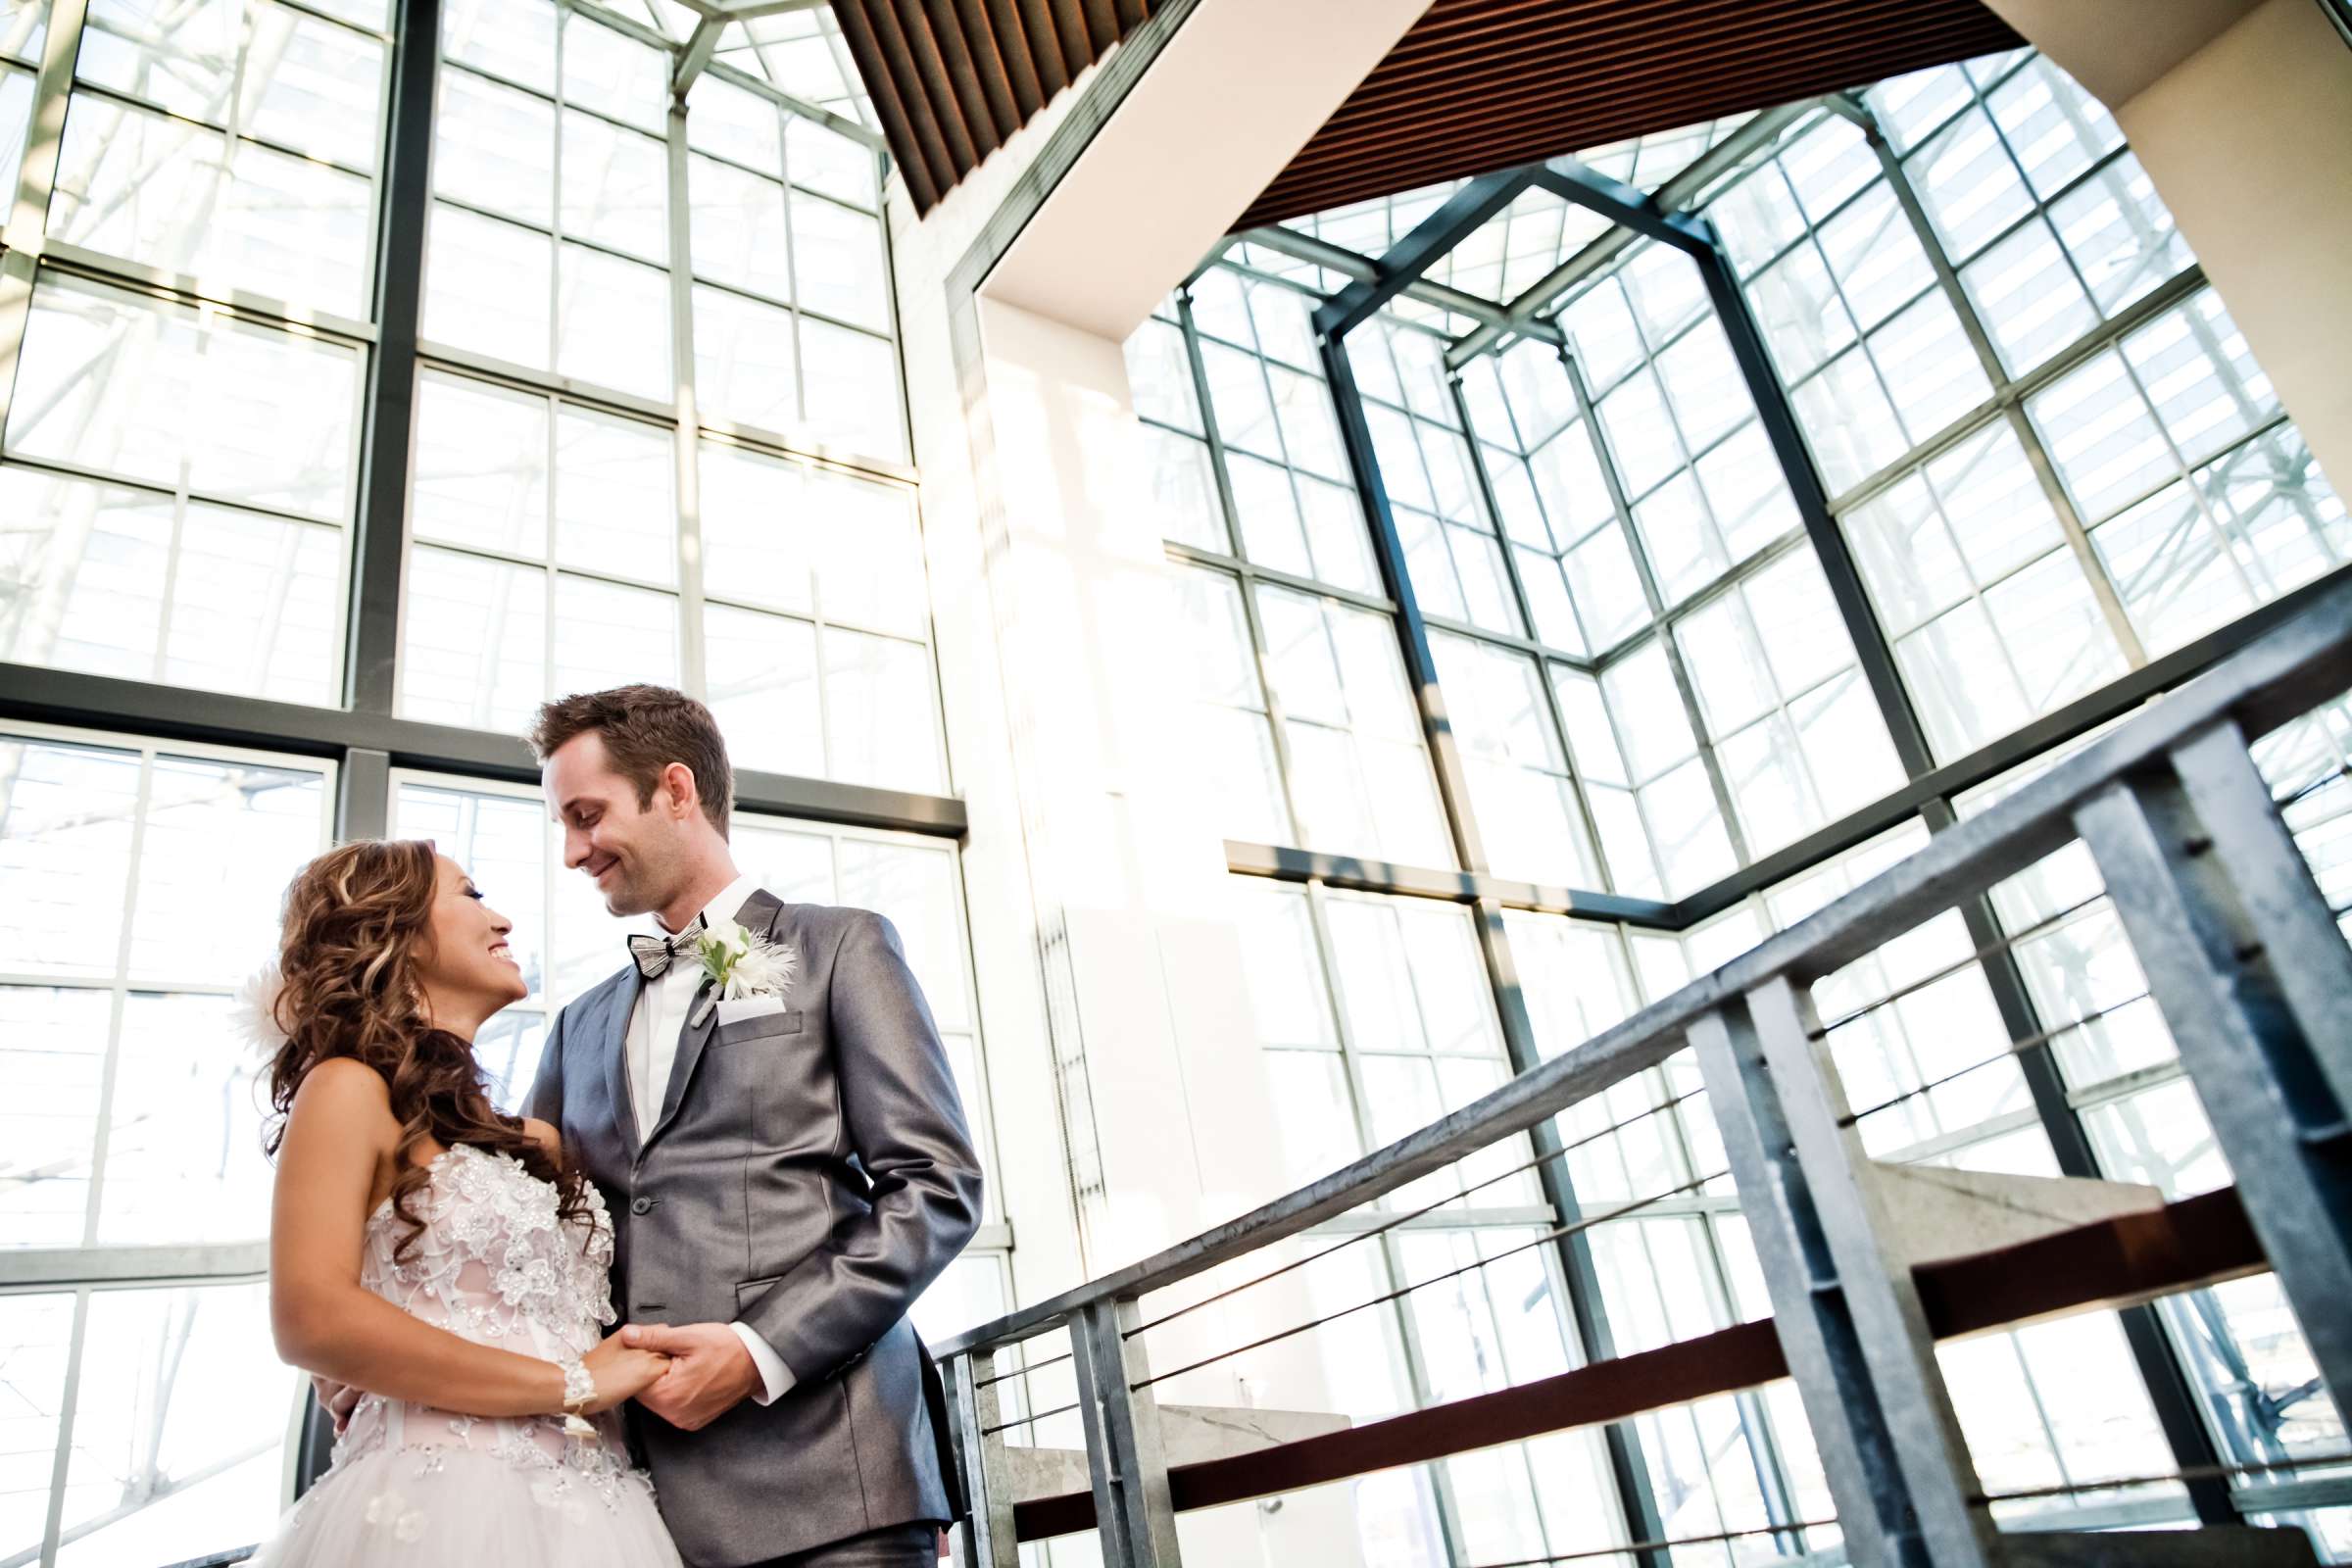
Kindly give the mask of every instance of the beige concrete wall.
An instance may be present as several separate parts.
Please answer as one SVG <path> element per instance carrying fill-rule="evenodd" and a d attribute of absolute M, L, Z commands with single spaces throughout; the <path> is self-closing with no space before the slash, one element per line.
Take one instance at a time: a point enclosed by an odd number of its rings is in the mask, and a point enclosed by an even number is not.
<path fill-rule="evenodd" d="M 2352 54 L 2312 0 L 1987 0 L 2027 37 L 2105 100 L 2316 457 L 2339 488 L 2352 484 Z"/>
<path fill-rule="evenodd" d="M 919 223 L 894 181 L 891 202 L 894 258 L 951 760 L 972 822 L 964 862 L 1017 1298 L 1033 1301 L 1235 1215 L 1284 1189 L 1272 1095 L 1251 1024 L 1219 831 L 1187 787 L 1196 707 L 1167 651 L 1178 644 L 1174 583 L 1148 496 L 1120 338 L 985 295 L 977 306 L 984 360 L 980 407 L 969 410 L 951 344 L 947 278 L 966 247 L 1077 97 L 1068 93 Z M 1267 1513 L 1252 1503 L 1183 1516 L 1186 1554 L 1215 1562 L 1356 1561 L 1346 1489 L 1329 1489 Z M 1055 917 L 1064 925 L 1082 1049 L 1106 1197 L 1083 1232 L 1072 1211 L 1039 944 Z M 1302 1341 L 1181 1379 L 1163 1396 L 1190 1404 L 1337 1408 L 1312 1342 Z M 1151 1334 L 1146 1350 L 1162 1367 L 1208 1355 L 1313 1315 L 1298 1275 Z M 1178 279 L 1153 275 L 1146 305 Z M 1002 508 L 1001 525 L 983 514 L 987 497 Z"/>
<path fill-rule="evenodd" d="M 1427 8 L 1430 0 L 1201 0 L 1006 254 L 984 287 L 989 296 L 1122 340 L 1231 225 Z"/>
<path fill-rule="evenodd" d="M 998 1208 L 1013 1228 L 1013 1288 L 1016 1302 L 1043 1298 L 1085 1278 L 1054 1099 L 1054 1080 L 1002 665 L 985 583 L 972 463 L 949 342 L 944 290 L 950 270 L 1074 100 L 1067 92 L 918 223 L 902 180 L 893 175 L 885 191 L 915 462 L 922 477 L 920 502 L 940 684 L 954 790 L 965 803 L 970 828 L 961 856 L 999 1169 Z"/>

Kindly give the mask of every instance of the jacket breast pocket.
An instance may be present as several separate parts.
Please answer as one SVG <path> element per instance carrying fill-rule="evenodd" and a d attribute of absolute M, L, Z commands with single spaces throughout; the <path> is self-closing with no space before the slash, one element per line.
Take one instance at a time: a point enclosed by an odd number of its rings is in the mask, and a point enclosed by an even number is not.
<path fill-rule="evenodd" d="M 760 1013 L 732 1021 L 721 1021 L 716 1025 L 711 1042 L 714 1047 L 732 1047 L 754 1041 L 800 1034 L 803 1030 L 805 1015 L 799 1008 Z"/>

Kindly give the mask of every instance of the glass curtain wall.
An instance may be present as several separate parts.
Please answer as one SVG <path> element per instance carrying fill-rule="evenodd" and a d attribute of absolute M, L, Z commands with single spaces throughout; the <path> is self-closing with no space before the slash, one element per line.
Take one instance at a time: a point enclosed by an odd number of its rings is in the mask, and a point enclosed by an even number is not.
<path fill-rule="evenodd" d="M 1859 625 L 1841 613 L 1749 386 L 1690 260 L 1531 190 L 1423 274 L 1503 307 L 1572 255 L 1590 264 L 1536 315 L 1562 339 L 1507 338 L 1446 375 L 1444 357 L 1479 320 L 1405 293 L 1345 340 L 1378 470 L 1421 615 L 1487 871 L 1539 887 L 1500 919 L 1541 1055 L 1566 1050 L 1795 920 L 1926 843 L 1921 818 L 1745 896 L 1695 928 L 1570 918 L 1563 889 L 1685 901 L 1904 783 L 1899 734 L 1916 724 L 1929 764 L 1952 761 L 2343 564 L 2352 527 L 2105 111 L 2047 62 L 2024 52 L 1920 74 L 1782 116 L 1697 171 L 1690 209 L 1711 221 L 1785 399 L 1871 609 Z M 1347 276 L 1284 252 L 1277 234 L 1229 247 L 1129 344 L 1130 369 L 1203 677 L 1203 720 L 1236 738 L 1211 756 L 1232 838 L 1309 849 L 1316 781 L 1275 743 L 1287 718 L 1279 654 L 1239 597 L 1261 573 L 1231 483 L 1208 347 L 1217 332 L 1337 293 Z M 1307 1181 L 1452 1103 L 1350 1037 L 1358 1010 L 1454 1040 L 1491 1028 L 1496 1002 L 1472 953 L 1459 988 L 1397 1001 L 1432 959 L 1361 960 L 1334 911 L 1369 907 L 1474 935 L 1470 913 L 1404 898 L 1246 879 L 1233 888 L 1292 1176 Z M 1879 1158 L 2055 1175 L 2059 1164 L 1973 935 L 1955 912 L 1817 987 L 1866 1144 Z M 1561 1119 L 1568 1183 L 1584 1211 L 1642 1203 L 1589 1230 L 1599 1321 L 1619 1351 L 1694 1336 L 1769 1310 L 1693 1066 L 1680 1058 Z M 2018 940 L 2024 992 L 2103 1173 L 2188 1194 L 2229 1180 L 2093 874 L 2078 851 L 1999 890 L 1988 915 Z M 2180 1485 L 2104 1486 L 2177 1467 L 2119 1318 L 2094 1313 L 1945 1348 L 1945 1367 L 1989 1491 L 2078 1490 L 1996 1503 L 2002 1517 L 2084 1526 L 2191 1518 Z M 2352 1552 L 2342 1479 L 2258 1468 L 2341 1450 L 2344 1436 L 2275 1288 L 2253 1281 L 2166 1302 L 2160 1320 L 2223 1461 L 2240 1513 L 2299 1521 L 2339 1558 Z M 1632 1424 L 1665 1534 L 1747 1534 L 1675 1554 L 1727 1562 L 1826 1548 L 1829 1503 L 1794 1396 L 1786 1387 Z M 1524 1556 L 1558 1550 L 1541 1501 L 1430 1469 L 1366 1501 L 1368 1551 L 1409 1517 L 1459 1563 L 1471 1513 Z M 2344 882 L 2346 718 L 2331 709 L 2272 740 L 2263 762 L 2322 881 Z M 1451 194 L 1446 186 L 1296 221 L 1299 232 L 1374 259 Z M 1651 189 L 1722 140 L 1734 126 L 1694 127 L 1670 156 L 1604 148 L 1585 162 Z M 1405 1297 L 1389 1402 L 1439 1397 L 1411 1369 L 1449 1352 Z M 1857 650 L 1888 649 L 1905 706 L 1884 710 Z M 1396 647 L 1397 610 L 1368 599 L 1348 607 Z M 1468 1205 L 1437 1211 L 1472 1238 L 1508 1227 Z M 1241 580 L 1206 610 L 1207 567 Z M 1369 1277 L 1409 1283 L 1391 1248 Z M 1260 355 L 1313 368 L 1298 343 Z"/>
<path fill-rule="evenodd" d="M 192 1539 L 242 1545 L 277 1509 L 296 1378 L 277 1362 L 269 1332 L 264 1235 L 271 1172 L 260 1146 L 267 1063 L 230 1026 L 233 992 L 271 949 L 286 873 L 330 841 L 336 769 L 303 759 L 14 724 L 0 726 L 0 879 L 11 892 L 0 917 L 0 1081 L 8 1085 L 0 1144 L 0 1266 L 46 1258 L 51 1285 L 11 1269 L 0 1295 L 0 1383 L 6 1390 L 0 1549 L 12 1560 L 93 1565 L 179 1561 Z M 207 1275 L 200 1283 L 91 1288 L 110 1272 Z M 120 1266 L 162 1250 L 206 1267 Z"/>
<path fill-rule="evenodd" d="M 507 1104 L 529 1079 L 551 1012 L 618 965 L 620 926 L 563 869 L 535 791 L 463 771 L 386 774 L 395 719 L 472 734 L 448 749 L 488 760 L 543 699 L 565 690 L 652 678 L 685 686 L 718 712 L 740 768 L 938 798 L 950 792 L 883 220 L 880 137 L 868 128 L 852 72 L 823 82 L 819 56 L 839 44 L 815 16 L 768 19 L 693 81 L 681 112 L 671 90 L 692 17 L 670 1 L 467 0 L 442 8 L 429 115 L 394 127 L 395 75 L 403 66 L 387 0 L 0 0 L 0 337 L 23 329 L 12 379 L 0 382 L 0 664 L 105 679 L 124 716 L 112 731 L 8 724 L 0 735 L 0 1563 L 162 1563 L 260 1537 L 282 1504 L 299 1387 L 268 1336 L 260 1067 L 229 1023 L 231 992 L 268 952 L 292 871 L 335 837 L 380 830 L 428 836 L 468 862 L 529 950 L 534 994 L 481 1044 L 495 1091 Z M 745 864 L 785 897 L 875 906 L 892 915 L 945 1033 L 993 1171 L 957 849 L 952 841 L 766 812 L 739 815 Z M 140 734 L 220 699 L 263 699 L 270 735 L 317 754 L 300 710 L 343 709 L 359 670 L 346 668 L 355 636 L 395 671 L 384 701 L 366 697 L 319 732 L 387 736 L 320 755 L 278 746 L 184 746 Z M 944 1335 L 1009 1300 L 1009 1234 L 996 1219 L 921 1306 L 925 1332 Z M 392 139 L 428 163 L 423 209 L 382 224 Z M 395 358 L 377 317 L 385 288 L 415 287 L 422 342 Z M 377 445 L 392 406 L 413 399 L 414 429 L 397 449 Z M 422 276 L 386 266 L 422 235 Z M 395 610 L 388 640 L 352 604 Z"/>

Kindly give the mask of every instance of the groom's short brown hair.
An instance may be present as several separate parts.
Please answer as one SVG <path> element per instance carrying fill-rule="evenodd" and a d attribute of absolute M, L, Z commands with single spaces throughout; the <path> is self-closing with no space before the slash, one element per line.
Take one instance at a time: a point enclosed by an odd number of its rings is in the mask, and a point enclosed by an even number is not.
<path fill-rule="evenodd" d="M 704 704 L 674 689 L 636 683 L 598 692 L 570 695 L 544 704 L 527 738 L 541 761 L 576 736 L 592 731 L 600 735 L 612 769 L 635 785 L 641 809 L 650 805 L 663 769 L 672 761 L 686 765 L 695 778 L 705 814 L 723 838 L 728 835 L 733 780 L 725 746 L 713 715 Z"/>

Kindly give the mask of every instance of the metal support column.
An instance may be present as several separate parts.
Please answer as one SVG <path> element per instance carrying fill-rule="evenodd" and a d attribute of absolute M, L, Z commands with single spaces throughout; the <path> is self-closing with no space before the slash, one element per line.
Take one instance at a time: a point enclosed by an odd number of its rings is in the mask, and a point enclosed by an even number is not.
<path fill-rule="evenodd" d="M 1801 1396 L 1853 1561 L 1910 1568 L 1993 1568 L 2000 1560 L 1996 1531 L 1943 1381 L 1909 1264 L 1886 1246 L 1889 1231 L 1869 1164 L 1838 1082 L 1816 1052 L 1818 1024 L 1809 991 L 1778 976 L 1693 1023 L 1689 1033 L 1724 1140 L 1773 1304 L 1777 1333 Z"/>
<path fill-rule="evenodd" d="M 1174 1568 L 1180 1562 L 1169 1479 L 1159 1434 L 1155 1399 L 1150 1389 L 1134 1386 L 1148 1376 L 1143 1347 L 1127 1336 L 1141 1320 L 1135 1299 L 1094 1301 L 1072 1315 L 1069 1331 L 1093 1487 L 1101 1553 L 1106 1568 Z"/>
<path fill-rule="evenodd" d="M 1792 497 L 1901 764 L 1910 779 L 1919 780 L 1935 768 L 1929 743 L 1863 585 L 1858 565 L 1829 505 L 1828 494 L 1803 439 L 1797 416 L 1772 365 L 1766 343 L 1718 237 L 1706 220 L 1664 210 L 1654 201 L 1592 172 L 1551 170 L 1546 187 L 1689 255 L 1698 271 Z M 2220 1457 L 2197 1412 L 2197 1399 L 2150 1306 L 2120 1311 L 2126 1336 L 2177 1464 L 2199 1477 L 2185 1484 L 2200 1520 L 2209 1525 L 2236 1522 L 2228 1485 L 2209 1473 Z M 2020 1054 L 2020 1065 L 2060 1169 L 2067 1175 L 2097 1176 L 2097 1163 L 2051 1054 L 2039 1048 Z M 1981 967 L 2011 1041 L 2038 1040 L 2043 1028 L 2014 956 L 2004 947 Z M 2003 932 L 1989 899 L 1980 895 L 1959 906 L 1973 947 L 1984 952 L 1997 948 Z M 1920 814 L 1932 832 L 1947 831 L 1957 819 L 1946 799 L 1923 804 Z M 1729 824 L 1728 787 L 1718 783 Z M 1997 362 L 1987 359 L 1988 374 L 1997 374 Z"/>
<path fill-rule="evenodd" d="M 1319 351 L 1352 472 L 1370 528 L 1373 551 L 1389 597 L 1396 605 L 1396 622 L 1406 680 L 1413 692 L 1460 866 L 1480 872 L 1489 868 L 1473 814 L 1468 778 L 1444 704 L 1427 630 L 1406 564 L 1404 552 L 1379 466 L 1352 368 L 1340 336 L 1324 337 Z"/>
<path fill-rule="evenodd" d="M 2245 1209 L 2307 1339 L 2321 1379 L 2341 1408 L 2352 1403 L 2352 1135 L 2346 1111 L 2352 1055 L 2343 1020 L 2352 1016 L 2352 965 L 2319 889 L 2274 808 L 2234 725 L 2224 721 L 2174 751 L 2175 772 L 2108 786 L 2075 816 L 2245 1201 Z"/>
<path fill-rule="evenodd" d="M 1506 1049 L 1514 1074 L 1526 1072 L 1541 1060 L 1498 902 L 1486 898 L 1475 908 L 1482 954 L 1499 1012 Z M 1613 1359 L 1619 1352 L 1606 1313 L 1589 1230 L 1577 1230 L 1557 1240 L 1556 1252 L 1565 1282 L 1570 1322 L 1587 1362 Z M 1667 1531 L 1637 1435 L 1629 1423 L 1613 1422 L 1601 1427 L 1604 1448 L 1632 1540 L 1665 1540 Z M 1556 1121 L 1545 1119 L 1529 1130 L 1528 1137 L 1543 1163 L 1539 1168 L 1541 1190 L 1560 1226 L 1578 1225 L 1586 1215 L 1571 1182 Z M 1630 1553 L 1643 1568 L 1669 1568 L 1672 1558 L 1668 1548 L 1652 1547 Z"/>
<path fill-rule="evenodd" d="M 950 1387 L 949 1417 L 970 1512 L 951 1531 L 951 1552 L 955 1568 L 1018 1568 L 1019 1558 L 1013 1517 L 1013 1498 L 1003 1433 L 996 1430 L 1002 1419 L 995 1369 L 996 1353 L 985 1349 L 951 1357 L 945 1369 Z"/>
<path fill-rule="evenodd" d="M 393 711 L 409 466 L 416 416 L 417 342 L 422 299 L 425 232 L 430 212 L 429 173 L 441 0 L 400 0 L 397 10 L 387 150 L 377 232 L 375 318 L 378 334 L 368 368 L 358 514 L 347 625 L 344 697 L 353 710 L 380 714 Z"/>
<path fill-rule="evenodd" d="M 390 836 L 391 804 L 390 754 L 374 748 L 353 747 L 344 753 L 337 771 L 337 796 L 334 832 L 338 841 Z"/>
<path fill-rule="evenodd" d="M 1322 363 L 1386 589 L 1396 606 L 1396 627 L 1408 681 L 1413 688 L 1446 817 L 1463 869 L 1483 873 L 1489 866 L 1476 822 L 1467 775 L 1440 690 L 1434 659 L 1351 368 L 1341 336 L 1326 336 L 1320 345 Z M 1481 899 L 1477 910 L 1477 935 L 1514 1071 L 1525 1071 L 1540 1059 L 1496 901 Z M 1632 1540 L 1659 1540 L 1666 1534 L 1638 1440 L 1629 1424 L 1605 1426 L 1604 1443 Z M 1589 1358 L 1605 1358 L 1614 1352 L 1587 1233 L 1562 1238 L 1557 1251 L 1568 1286 L 1571 1319 Z M 1543 1188 L 1562 1225 L 1574 1223 L 1582 1212 L 1559 1159 L 1543 1165 Z M 1557 1151 L 1557 1130 L 1547 1122 L 1530 1131 L 1539 1154 Z M 1660 1552 L 1642 1552 L 1643 1568 L 1665 1568 Z"/>

